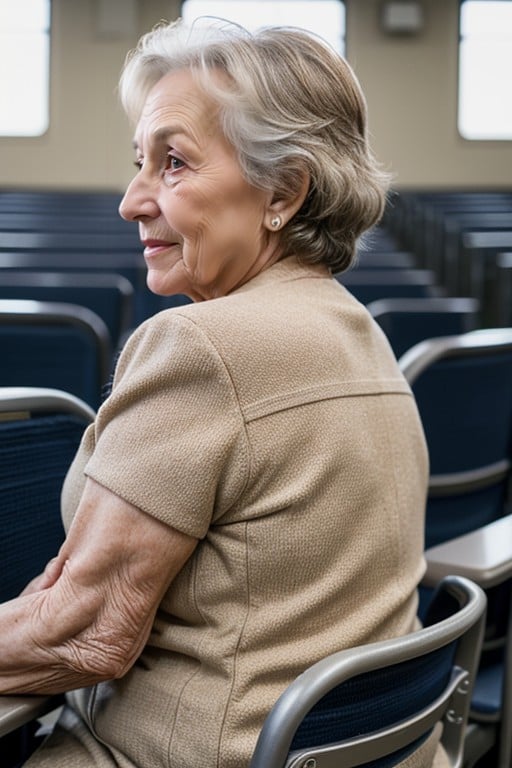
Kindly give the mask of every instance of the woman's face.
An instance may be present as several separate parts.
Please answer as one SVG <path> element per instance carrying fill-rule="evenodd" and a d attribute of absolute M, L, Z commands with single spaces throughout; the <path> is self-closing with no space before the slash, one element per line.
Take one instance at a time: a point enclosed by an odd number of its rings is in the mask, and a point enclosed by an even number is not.
<path fill-rule="evenodd" d="M 195 301 L 225 295 L 277 260 L 279 256 L 279 236 L 272 229 L 271 193 L 256 189 L 244 179 L 234 149 L 221 132 L 216 105 L 199 87 L 188 70 L 179 70 L 164 76 L 150 91 L 137 127 L 135 139 L 137 174 L 130 184 L 120 206 L 122 218 L 138 221 L 140 237 L 145 247 L 144 256 L 148 269 L 147 282 L 150 289 L 159 295 L 186 294 Z"/>

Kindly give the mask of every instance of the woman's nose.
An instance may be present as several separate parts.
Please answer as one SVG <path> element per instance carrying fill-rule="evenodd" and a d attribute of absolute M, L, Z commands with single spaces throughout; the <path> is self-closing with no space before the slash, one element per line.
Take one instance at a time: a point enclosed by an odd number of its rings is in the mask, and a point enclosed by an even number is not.
<path fill-rule="evenodd" d="M 119 206 L 119 213 L 122 218 L 129 221 L 136 221 L 145 218 L 156 218 L 159 214 L 159 209 L 148 185 L 143 181 L 141 172 L 139 172 L 130 183 Z"/>

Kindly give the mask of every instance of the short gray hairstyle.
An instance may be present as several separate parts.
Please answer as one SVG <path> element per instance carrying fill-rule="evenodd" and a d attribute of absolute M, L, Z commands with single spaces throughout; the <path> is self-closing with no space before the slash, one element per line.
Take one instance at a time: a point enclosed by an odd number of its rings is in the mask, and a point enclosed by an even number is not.
<path fill-rule="evenodd" d="M 325 263 L 333 273 L 347 269 L 354 261 L 358 238 L 379 220 L 384 210 L 390 176 L 379 167 L 369 146 L 366 102 L 358 81 L 347 61 L 318 36 L 294 27 L 265 27 L 252 34 L 235 24 L 217 19 L 203 18 L 187 26 L 182 20 L 160 24 L 141 38 L 136 48 L 128 54 L 120 81 L 120 98 L 128 117 L 136 124 L 150 89 L 165 75 L 178 69 L 189 68 L 203 89 L 218 102 L 222 130 L 237 152 L 242 172 L 249 183 L 261 189 L 273 191 L 275 199 L 285 198 L 302 187 L 305 171 L 310 175 L 310 186 L 302 207 L 281 231 L 283 255 L 294 254 L 304 262 Z M 227 77 L 213 76 L 220 71 Z"/>

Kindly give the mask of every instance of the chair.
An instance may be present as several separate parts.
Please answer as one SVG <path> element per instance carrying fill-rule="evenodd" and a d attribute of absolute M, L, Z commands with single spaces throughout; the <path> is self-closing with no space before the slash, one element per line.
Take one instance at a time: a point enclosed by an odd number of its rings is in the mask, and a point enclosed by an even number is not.
<path fill-rule="evenodd" d="M 89 191 L 62 189 L 37 189 L 1 188 L 0 193 L 0 211 L 13 212 L 23 211 L 53 214 L 57 211 L 64 215 L 88 215 L 119 217 L 118 208 L 123 196 L 118 192 L 93 190 Z"/>
<path fill-rule="evenodd" d="M 397 358 L 417 343 L 428 338 L 461 334 L 477 328 L 479 319 L 479 302 L 473 298 L 435 297 L 431 298 L 403 299 L 397 298 L 381 299 L 368 304 L 367 309 L 384 331 Z"/>
<path fill-rule="evenodd" d="M 414 269 L 415 265 L 414 261 L 414 257 L 411 252 L 395 250 L 383 251 L 369 250 L 359 249 L 352 270 L 358 270 L 371 269 L 375 270 L 390 269 Z"/>
<path fill-rule="evenodd" d="M 135 238 L 138 231 L 138 226 L 136 222 L 128 222 L 122 219 L 117 211 L 104 211 L 64 210 L 60 201 L 55 201 L 51 210 L 43 209 L 29 201 L 27 206 L 11 210 L 5 210 L 5 202 L 0 198 L 0 232 L 60 232 L 79 233 L 118 232 L 124 236 L 128 232 L 132 231 Z"/>
<path fill-rule="evenodd" d="M 35 386 L 55 388 L 70 392 L 96 409 L 101 401 L 103 387 L 107 382 L 112 363 L 112 352 L 108 330 L 101 318 L 87 308 L 64 303 L 15 300 L 0 300 L 0 386 Z"/>
<path fill-rule="evenodd" d="M 6 601 L 15 597 L 58 551 L 64 537 L 60 514 L 60 496 L 63 480 L 73 459 L 85 428 L 94 419 L 94 412 L 88 405 L 69 393 L 52 389 L 24 387 L 0 387 L 0 531 L 0 561 L 2 565 L 2 580 L 0 586 L 0 601 Z M 0 696 L 0 737 L 19 729 L 26 723 L 58 705 L 58 699 L 42 696 Z M 1 743 L 0 754 L 5 757 Z"/>
<path fill-rule="evenodd" d="M 338 652 L 314 664 L 288 686 L 265 719 L 249 768 L 345 768 L 370 764 L 374 768 L 395 766 L 420 747 L 439 723 L 443 724 L 442 741 L 451 766 L 460 766 L 462 758 L 470 695 L 479 657 L 485 611 L 485 596 L 480 588 L 464 578 L 448 577 L 440 584 L 425 627 L 409 635 Z"/>
<path fill-rule="evenodd" d="M 454 573 L 469 578 L 490 594 L 494 591 L 495 611 L 491 610 L 484 637 L 480 665 L 475 682 L 470 708 L 465 768 L 471 768 L 483 756 L 486 765 L 492 765 L 496 768 L 510 768 L 512 764 L 512 528 L 512 515 L 508 515 L 479 529 L 426 550 L 427 569 L 424 579 L 424 585 L 433 586 L 448 573 Z"/>
<path fill-rule="evenodd" d="M 507 491 L 511 476 L 512 454 L 512 328 L 478 330 L 459 335 L 425 340 L 407 351 L 399 360 L 399 365 L 415 395 L 426 436 L 430 457 L 430 476 L 426 518 L 425 543 L 427 548 L 485 525 L 507 513 Z"/>
<path fill-rule="evenodd" d="M 106 323 L 111 339 L 112 349 L 116 349 L 121 338 L 134 325 L 134 286 L 125 276 L 109 272 L 97 273 L 29 271 L 0 270 L 0 299 L 21 299 L 52 302 L 62 302 L 86 307 L 97 314 Z"/>
<path fill-rule="evenodd" d="M 399 248 L 399 242 L 389 228 L 378 224 L 366 231 L 359 239 L 357 244 L 359 251 L 370 252 L 386 252 L 397 251 Z"/>
<path fill-rule="evenodd" d="M 25 250 L 5 251 L 0 248 L 0 274 L 6 274 L 13 271 L 17 273 L 70 273 L 70 279 L 80 273 L 95 274 L 114 273 L 125 278 L 131 283 L 134 293 L 134 327 L 161 310 L 191 302 L 184 294 L 170 297 L 158 296 L 148 289 L 146 282 L 147 270 L 142 260 L 140 243 L 137 249 L 118 251 L 56 250 L 44 248 L 34 248 Z"/>
<path fill-rule="evenodd" d="M 438 247 L 438 260 L 442 265 L 441 277 L 448 289 L 456 291 L 459 287 L 457 283 L 460 253 L 462 246 L 462 238 L 466 232 L 507 231 L 512 229 L 512 203 L 507 203 L 505 208 L 499 206 L 500 210 L 496 212 L 489 212 L 484 210 L 467 213 L 456 212 L 451 214 L 446 214 L 443 226 L 441 241 Z"/>
<path fill-rule="evenodd" d="M 0 251 L 10 252 L 31 250 L 35 251 L 46 250 L 57 252 L 80 252 L 84 253 L 103 252 L 107 253 L 136 251 L 140 253 L 141 247 L 138 231 L 126 226 L 126 230 L 121 233 L 110 231 L 81 232 L 49 231 L 25 231 L 17 232 L 3 231 L 0 246 Z"/>
<path fill-rule="evenodd" d="M 512 325 L 512 251 L 504 252 L 498 254 L 492 266 L 491 287 L 490 305 L 492 306 L 492 312 L 489 313 L 495 327 L 508 327 Z"/>
<path fill-rule="evenodd" d="M 0 585 L 0 602 L 14 598 L 32 577 L 41 571 L 51 557 L 55 555 L 63 539 L 63 531 L 60 519 L 60 493 L 63 479 L 79 445 L 84 429 L 95 417 L 91 407 L 69 393 L 53 389 L 26 387 L 0 387 L 0 528 L 2 532 L 0 539 L 0 561 L 2 565 L 2 581 Z"/>
<path fill-rule="evenodd" d="M 484 650 L 472 704 L 472 718 L 481 725 L 475 731 L 473 753 L 486 753 L 494 742 L 499 746 L 500 768 L 511 768 L 512 752 L 512 661 L 512 629 L 509 625 L 512 574 L 512 529 L 507 523 L 510 504 L 512 437 L 512 328 L 476 330 L 462 336 L 428 340 L 411 349 L 400 359 L 399 363 L 415 394 L 424 426 L 431 457 L 431 474 L 427 504 L 425 536 L 429 569 L 420 590 L 420 616 L 424 613 L 433 585 L 443 572 L 475 576 L 478 583 L 487 590 L 488 612 Z M 487 555 L 498 556 L 499 535 L 489 546 L 487 531 L 500 531 L 508 557 L 501 557 L 509 571 L 498 561 L 499 567 L 487 565 Z M 433 569 L 432 561 L 442 563 L 442 570 Z M 475 567 L 480 560 L 485 564 L 481 568 Z M 481 549 L 480 555 L 476 554 L 475 546 Z"/>
<path fill-rule="evenodd" d="M 490 287 L 489 283 L 492 276 L 492 268 L 498 254 L 512 249 L 512 228 L 508 230 L 480 231 L 467 231 L 462 234 L 458 262 L 458 294 L 474 296 L 482 301 L 483 307 L 487 316 L 488 296 L 490 292 Z"/>
<path fill-rule="evenodd" d="M 410 269 L 359 269 L 355 268 L 335 275 L 336 280 L 346 287 L 361 303 L 366 304 L 379 299 L 392 297 L 403 298 L 414 298 L 438 296 L 442 294 L 442 289 L 435 284 L 434 273 L 428 270 Z"/>

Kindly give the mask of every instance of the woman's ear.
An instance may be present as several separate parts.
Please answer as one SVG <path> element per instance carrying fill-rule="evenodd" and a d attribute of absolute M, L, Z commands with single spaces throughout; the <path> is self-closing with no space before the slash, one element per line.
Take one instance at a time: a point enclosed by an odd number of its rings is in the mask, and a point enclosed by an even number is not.
<path fill-rule="evenodd" d="M 297 212 L 301 207 L 308 193 L 310 184 L 310 174 L 305 170 L 301 175 L 301 182 L 299 188 L 285 197 L 280 197 L 274 196 L 268 206 L 265 217 L 265 224 L 268 229 L 272 231 L 277 231 L 283 228 Z"/>

